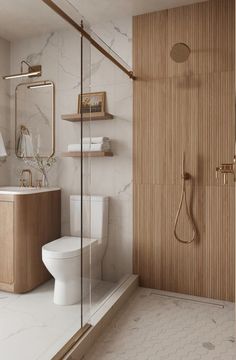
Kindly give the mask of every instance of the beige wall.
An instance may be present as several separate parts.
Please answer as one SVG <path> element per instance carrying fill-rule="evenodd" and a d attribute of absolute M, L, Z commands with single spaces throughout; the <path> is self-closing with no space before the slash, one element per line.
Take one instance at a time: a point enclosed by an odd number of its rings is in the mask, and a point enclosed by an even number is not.
<path fill-rule="evenodd" d="M 0 130 L 2 134 L 6 149 L 9 150 L 10 142 L 10 85 L 8 81 L 2 79 L 2 76 L 7 75 L 10 71 L 10 42 L 1 38 L 0 39 L 0 98 Z M 7 185 L 9 182 L 9 178 L 10 174 L 9 163 L 8 161 L 3 163 L 0 160 L 0 185 Z"/>

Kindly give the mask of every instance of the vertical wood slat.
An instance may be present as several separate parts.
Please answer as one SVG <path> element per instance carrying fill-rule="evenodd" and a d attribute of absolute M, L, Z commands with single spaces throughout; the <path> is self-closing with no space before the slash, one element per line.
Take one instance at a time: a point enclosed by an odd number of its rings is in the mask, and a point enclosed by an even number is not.
<path fill-rule="evenodd" d="M 139 274 L 143 286 L 226 300 L 234 300 L 234 264 L 235 260 L 234 229 L 234 184 L 231 178 L 228 186 L 224 186 L 222 180 L 215 180 L 215 167 L 222 162 L 232 161 L 234 155 L 235 137 L 235 79 L 235 38 L 234 29 L 235 21 L 234 0 L 212 0 L 206 2 L 159 12 L 134 17 L 133 25 L 134 47 L 133 55 L 134 69 L 137 79 L 134 83 L 134 138 L 133 142 L 134 154 L 134 271 Z M 173 237 L 173 227 L 181 191 L 181 159 L 183 150 L 186 152 L 186 170 L 191 173 L 192 179 L 187 186 L 188 198 L 192 192 L 192 210 L 199 233 L 199 241 L 187 247 L 179 243 Z M 177 42 L 185 42 L 191 49 L 190 59 L 182 64 L 175 64 L 169 55 L 171 48 Z M 191 230 L 183 212 L 180 219 L 179 233 L 186 238 L 191 237 Z"/>

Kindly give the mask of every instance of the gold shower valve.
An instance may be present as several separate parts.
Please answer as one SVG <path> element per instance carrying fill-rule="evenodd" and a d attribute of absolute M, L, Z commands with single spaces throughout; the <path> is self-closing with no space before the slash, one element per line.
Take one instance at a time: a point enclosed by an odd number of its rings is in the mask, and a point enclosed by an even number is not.
<path fill-rule="evenodd" d="M 218 167 L 216 167 L 216 179 L 218 179 L 219 172 L 221 174 L 223 174 L 224 184 L 224 185 L 228 184 L 228 175 L 231 174 L 233 175 L 234 179 L 235 182 L 236 178 L 235 180 L 236 163 L 236 157 L 234 157 L 234 159 L 233 163 L 223 163 Z"/>

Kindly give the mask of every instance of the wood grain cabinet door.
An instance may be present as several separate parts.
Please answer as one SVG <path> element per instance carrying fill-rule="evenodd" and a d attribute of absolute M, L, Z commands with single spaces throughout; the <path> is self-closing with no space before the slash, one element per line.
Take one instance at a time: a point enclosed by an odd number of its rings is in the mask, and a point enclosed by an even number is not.
<path fill-rule="evenodd" d="M 13 273 L 13 240 L 14 242 L 13 233 L 13 214 L 14 202 L 8 202 L 0 201 L 0 282 L 9 284 L 13 283 L 14 278 Z"/>

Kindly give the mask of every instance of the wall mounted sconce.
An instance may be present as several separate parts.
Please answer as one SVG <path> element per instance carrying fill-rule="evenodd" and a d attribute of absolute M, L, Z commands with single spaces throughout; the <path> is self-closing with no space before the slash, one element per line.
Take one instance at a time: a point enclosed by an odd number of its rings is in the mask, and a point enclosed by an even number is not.
<path fill-rule="evenodd" d="M 35 89 L 39 88 L 52 87 L 53 85 L 53 83 L 52 82 L 44 81 L 36 84 L 28 85 L 27 88 L 30 89 Z"/>
<path fill-rule="evenodd" d="M 14 79 L 19 78 L 27 77 L 31 78 L 34 77 L 38 77 L 42 75 L 42 69 L 41 65 L 35 65 L 31 66 L 29 63 L 24 60 L 22 60 L 21 63 L 21 72 L 17 74 L 3 76 L 3 79 L 6 80 Z M 23 67 L 24 63 L 28 67 L 28 71 L 26 72 L 24 72 Z"/>

